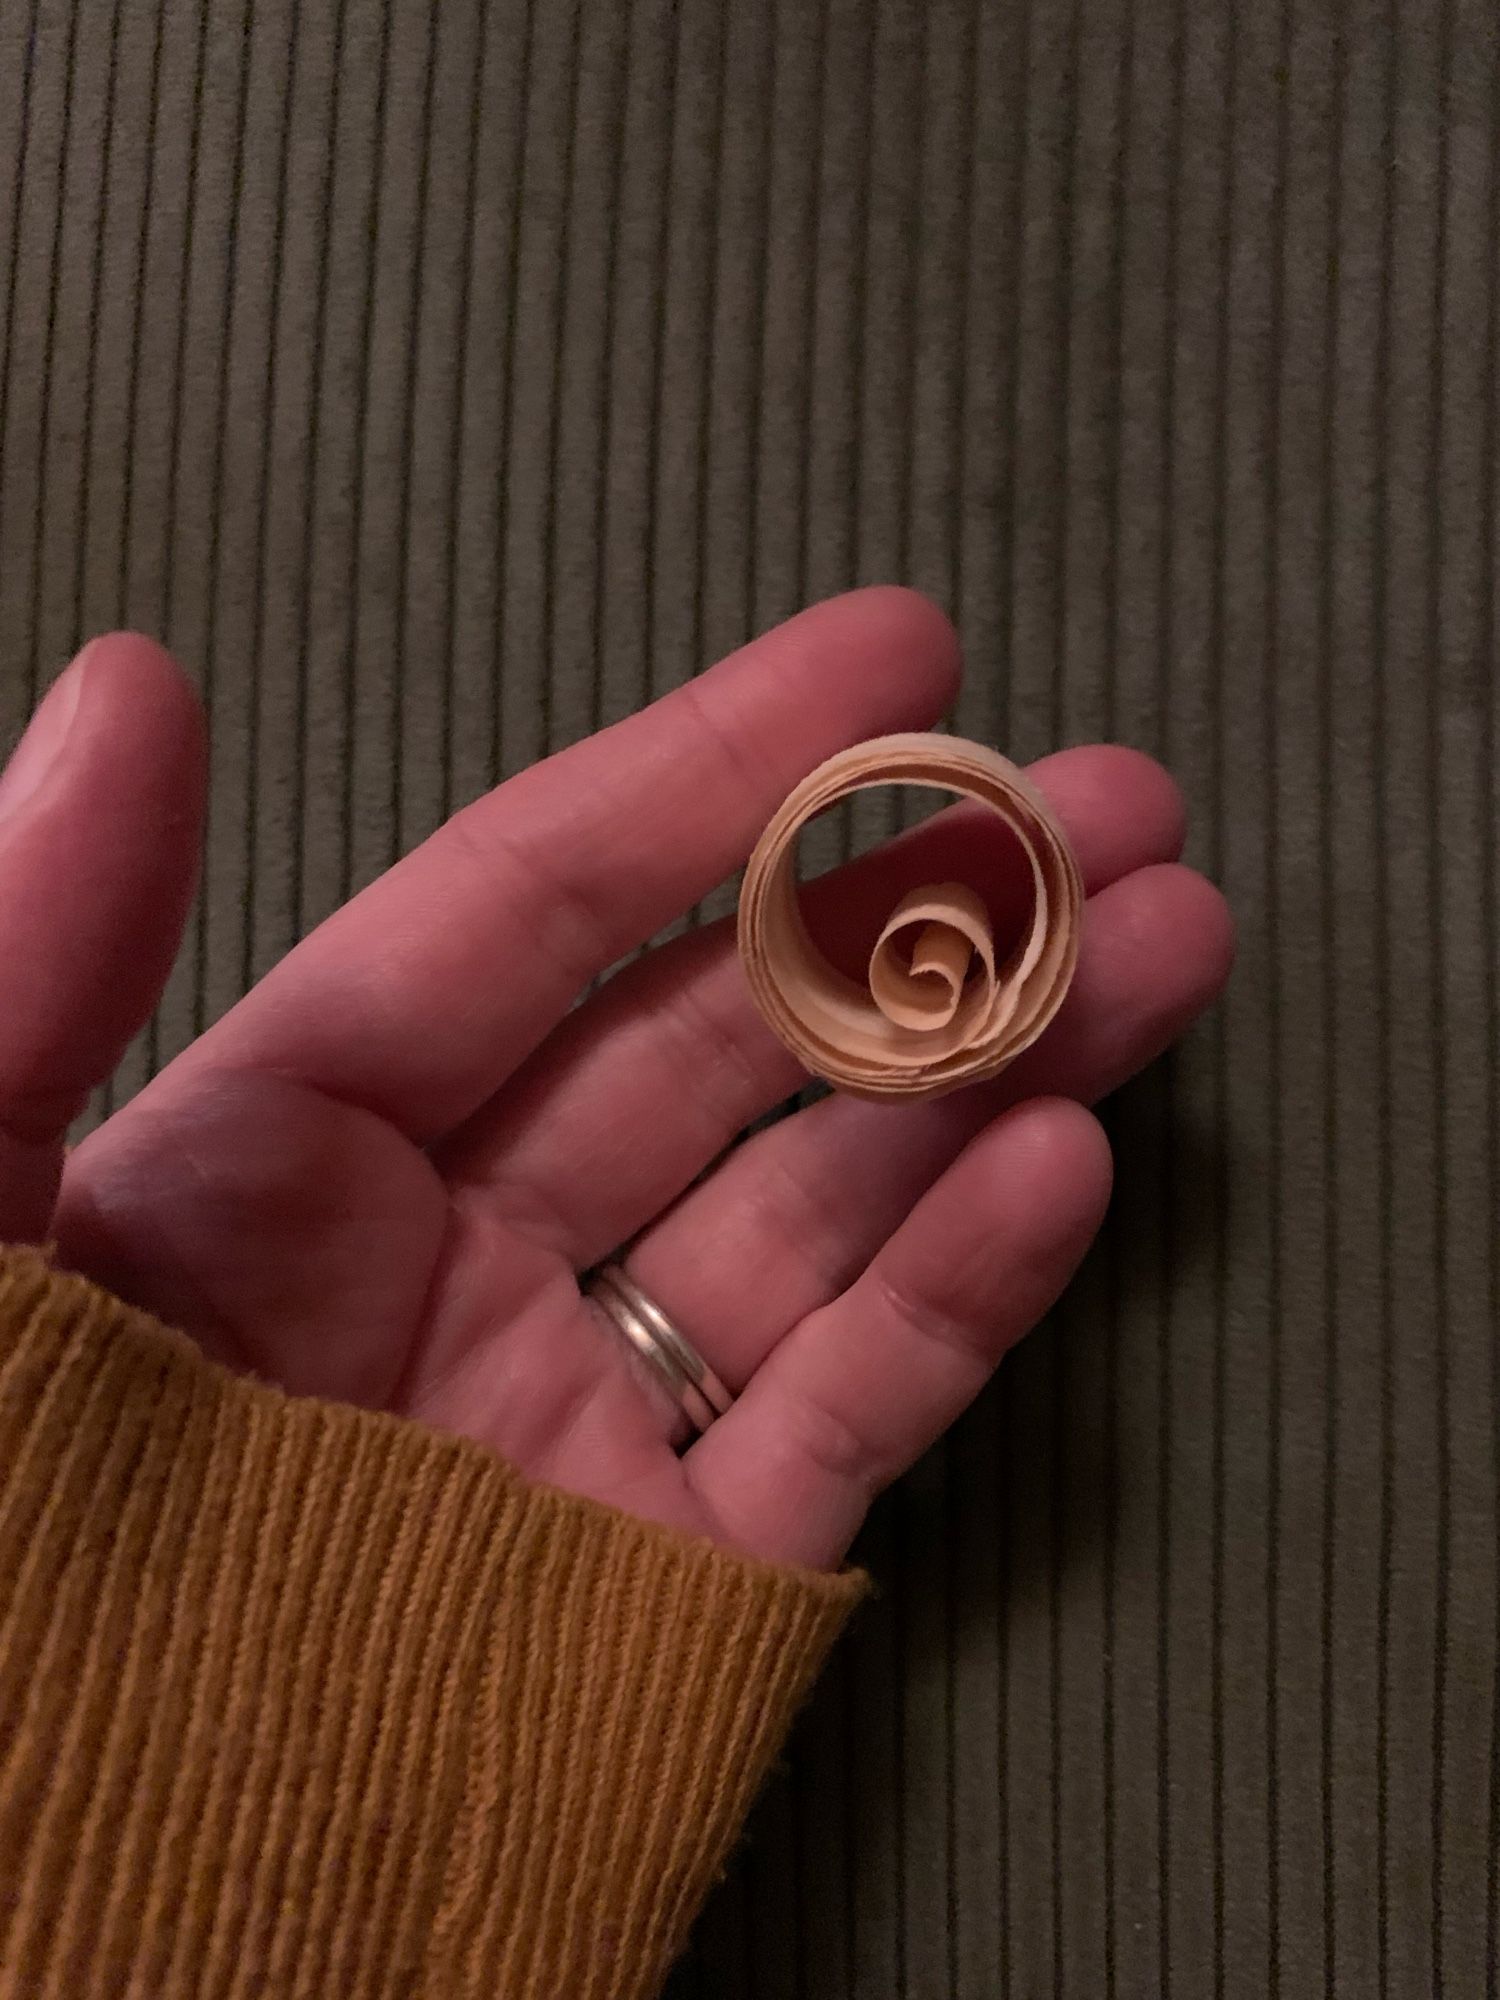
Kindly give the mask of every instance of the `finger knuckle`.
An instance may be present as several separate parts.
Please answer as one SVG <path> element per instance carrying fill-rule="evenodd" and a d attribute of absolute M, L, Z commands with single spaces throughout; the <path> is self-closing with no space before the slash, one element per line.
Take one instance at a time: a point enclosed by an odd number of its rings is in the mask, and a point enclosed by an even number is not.
<path fill-rule="evenodd" d="M 821 1475 L 869 1500 L 883 1483 L 880 1459 L 870 1440 L 822 1399 L 805 1392 L 791 1400 L 788 1419 L 799 1450 Z"/>

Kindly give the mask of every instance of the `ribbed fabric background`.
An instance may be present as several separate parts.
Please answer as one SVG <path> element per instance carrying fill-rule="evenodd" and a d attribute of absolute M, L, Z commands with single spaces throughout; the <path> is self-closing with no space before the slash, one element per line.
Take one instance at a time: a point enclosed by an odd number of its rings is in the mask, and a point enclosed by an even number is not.
<path fill-rule="evenodd" d="M 1217 1017 L 1112 1108 L 1120 1187 L 1107 1238 L 1061 1311 L 980 1407 L 879 1512 L 863 1552 L 886 1587 L 841 1654 L 673 1993 L 688 1996 L 1492 1994 L 1497 1945 L 1497 1583 L 1496 452 L 1500 58 L 1490 0 L 532 0 L 7 0 L 0 12 L 0 725 L 8 735 L 81 634 L 122 621 L 162 633 L 203 679 L 217 755 L 205 893 L 190 948 L 127 1091 L 349 891 L 495 777 L 627 710 L 806 600 L 860 580 L 909 579 L 952 607 L 972 664 L 958 724 L 1024 758 L 1064 741 L 1112 734 L 1166 756 L 1192 796 L 1195 857 L 1225 884 L 1242 926 L 1242 965 Z"/>

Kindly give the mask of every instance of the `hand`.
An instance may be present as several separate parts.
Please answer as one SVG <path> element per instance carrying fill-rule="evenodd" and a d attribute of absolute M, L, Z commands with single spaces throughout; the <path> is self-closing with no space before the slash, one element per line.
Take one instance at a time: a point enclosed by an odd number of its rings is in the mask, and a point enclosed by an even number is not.
<path fill-rule="evenodd" d="M 1231 956 L 1230 925 L 1217 891 L 1178 864 L 1183 811 L 1172 783 L 1148 758 L 1117 748 L 1070 749 L 1034 767 L 1074 841 L 1090 894 L 1081 967 L 1065 1010 L 1040 1044 L 996 1083 L 913 1108 L 828 1098 L 769 1128 L 709 1169 L 741 1129 L 796 1090 L 800 1075 L 751 1009 L 728 925 L 692 933 L 637 960 L 576 1009 L 577 993 L 732 871 L 791 784 L 835 749 L 883 731 L 929 726 L 951 702 L 959 670 L 951 628 L 919 597 L 873 589 L 809 610 L 643 712 L 527 771 L 473 804 L 300 944 L 250 995 L 62 1164 L 62 1132 L 157 999 L 190 894 L 203 790 L 201 727 L 187 683 L 149 641 L 118 635 L 90 646 L 50 696 L 0 790 L 0 1234 L 57 1240 L 61 1259 L 194 1335 L 215 1358 L 304 1392 L 393 1409 L 480 1439 L 532 1476 L 771 1559 L 828 1566 L 843 1554 L 871 1499 L 951 1422 L 1067 1281 L 1103 1215 L 1111 1174 L 1106 1140 L 1085 1108 L 1157 1054 L 1221 988 Z M 683 1453 L 671 1408 L 579 1285 L 578 1274 L 635 1236 L 629 1265 L 739 1395 L 732 1410 Z M 901 891 L 982 836 L 962 806 L 824 884 L 813 926 L 835 956 Z"/>

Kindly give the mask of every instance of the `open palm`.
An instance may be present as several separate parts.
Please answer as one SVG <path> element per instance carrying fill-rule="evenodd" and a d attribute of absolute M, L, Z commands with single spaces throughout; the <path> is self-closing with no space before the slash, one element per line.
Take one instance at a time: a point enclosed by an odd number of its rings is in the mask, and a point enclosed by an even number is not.
<path fill-rule="evenodd" d="M 62 1164 L 61 1131 L 158 997 L 190 891 L 202 807 L 201 725 L 188 684 L 148 640 L 98 640 L 56 688 L 0 788 L 0 1233 L 58 1242 L 60 1258 L 189 1332 L 216 1358 L 304 1392 L 393 1409 L 484 1441 L 532 1476 L 779 1561 L 836 1562 L 873 1496 L 951 1421 L 1066 1282 L 1100 1220 L 1110 1187 L 1107 1144 L 1085 1106 L 1156 1055 L 1218 991 L 1230 961 L 1229 923 L 1216 890 L 1176 861 L 1184 829 L 1175 787 L 1148 758 L 1109 746 L 1063 751 L 1033 771 L 1070 832 L 1090 894 L 1080 971 L 1064 1011 L 1040 1044 L 997 1082 L 925 1105 L 886 1107 L 830 1096 L 726 1152 L 734 1138 L 802 1080 L 752 1008 L 727 925 L 699 930 L 636 959 L 580 1007 L 576 996 L 736 868 L 782 796 L 818 761 L 865 736 L 931 725 L 953 698 L 959 667 L 951 628 L 910 592 L 870 589 L 807 611 L 637 716 L 527 771 L 473 804 L 305 940 L 247 998 Z M 628 1241 L 630 1269 L 699 1346 L 739 1400 L 687 1450 L 678 1414 L 580 1288 L 579 1274 Z M 864 936 L 909 882 L 958 873 L 984 834 L 959 807 L 817 887 L 815 929 L 834 956 Z"/>

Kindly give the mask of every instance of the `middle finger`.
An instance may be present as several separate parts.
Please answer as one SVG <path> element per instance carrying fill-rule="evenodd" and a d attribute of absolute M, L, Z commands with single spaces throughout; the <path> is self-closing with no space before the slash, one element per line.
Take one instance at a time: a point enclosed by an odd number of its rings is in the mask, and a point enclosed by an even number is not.
<path fill-rule="evenodd" d="M 668 1206 L 746 1125 L 796 1090 L 805 1074 L 757 1015 L 737 959 L 732 924 L 723 923 L 659 949 L 614 979 L 596 999 L 570 1016 L 511 1083 L 439 1152 L 438 1164 L 457 1184 L 484 1190 L 510 1220 L 583 1269 L 632 1236 Z M 1182 801 L 1173 780 L 1151 758 L 1117 746 L 1093 746 L 1058 752 L 1030 770 L 1065 826 L 1090 895 L 1153 863 L 1174 860 L 1182 848 L 1184 825 Z M 904 854 L 938 848 L 938 871 L 913 878 L 930 881 L 962 863 L 942 859 L 945 824 L 962 832 L 967 809 L 961 807 L 816 885 L 847 929 L 894 902 L 890 881 Z"/>

